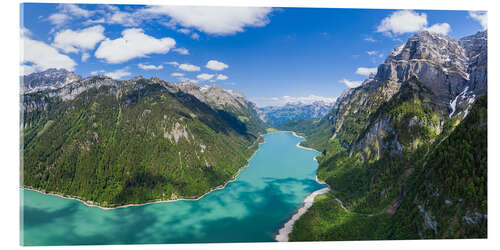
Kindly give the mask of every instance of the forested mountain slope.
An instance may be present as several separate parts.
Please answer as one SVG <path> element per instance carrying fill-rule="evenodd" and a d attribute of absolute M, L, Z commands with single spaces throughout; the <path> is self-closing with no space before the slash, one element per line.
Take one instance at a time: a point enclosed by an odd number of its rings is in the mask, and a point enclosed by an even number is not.
<path fill-rule="evenodd" d="M 425 31 L 415 35 L 391 53 L 383 64 L 379 65 L 376 77 L 366 80 L 360 87 L 346 91 L 337 101 L 330 113 L 311 127 L 298 123 L 294 127 L 308 138 L 302 145 L 313 147 L 322 152 L 319 161 L 318 177 L 328 183 L 332 189 L 328 194 L 318 197 L 314 205 L 295 225 L 291 240 L 344 240 L 367 239 L 448 238 L 467 238 L 486 237 L 487 201 L 486 179 L 487 155 L 487 102 L 486 98 L 487 74 L 487 33 L 484 31 L 457 41 L 450 37 Z"/>
<path fill-rule="evenodd" d="M 147 79 L 139 77 L 125 81 L 118 81 L 105 77 L 98 76 L 77 80 L 60 88 L 48 89 L 23 95 L 22 115 L 23 163 L 23 186 L 79 198 L 85 201 L 108 207 L 134 203 L 182 198 L 195 198 L 230 180 L 258 148 L 259 136 L 266 126 L 257 116 L 250 117 L 257 112 L 250 106 L 244 106 L 248 119 L 242 119 L 233 115 L 234 110 L 216 109 L 192 95 L 183 91 L 175 84 L 165 82 L 155 78 Z M 248 120 L 255 122 L 249 125 Z"/>

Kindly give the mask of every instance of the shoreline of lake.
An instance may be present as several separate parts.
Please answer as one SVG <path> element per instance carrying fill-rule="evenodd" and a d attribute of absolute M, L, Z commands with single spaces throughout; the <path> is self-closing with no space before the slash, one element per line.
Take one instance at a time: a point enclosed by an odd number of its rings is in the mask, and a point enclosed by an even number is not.
<path fill-rule="evenodd" d="M 173 202 L 180 201 L 196 201 L 201 199 L 207 195 L 215 191 L 223 189 L 230 183 L 236 181 L 237 178 L 241 171 L 250 165 L 250 161 L 255 155 L 259 150 L 261 144 L 265 143 L 265 141 L 257 143 L 259 146 L 248 160 L 247 164 L 241 167 L 235 174 L 233 178 L 220 185 L 210 189 L 209 191 L 196 198 L 182 198 L 166 200 L 158 200 L 142 203 L 130 204 L 122 205 L 114 207 L 105 207 L 98 205 L 92 203 L 92 201 L 84 201 L 77 197 L 74 197 L 57 193 L 47 192 L 44 190 L 39 190 L 29 186 L 22 186 L 19 188 L 37 192 L 42 194 L 54 196 L 62 198 L 67 199 L 78 201 L 89 207 L 94 207 L 99 208 L 103 210 L 111 210 L 132 207 L 143 206 L 152 204 Z M 261 135 L 262 139 L 264 137 Z"/>
<path fill-rule="evenodd" d="M 275 240 L 279 242 L 288 242 L 290 233 L 292 233 L 294 224 L 301 216 L 307 212 L 309 208 L 313 205 L 315 197 L 321 194 L 327 193 L 331 190 L 330 186 L 325 182 L 319 180 L 317 174 L 315 178 L 317 183 L 327 185 L 327 187 L 317 190 L 312 193 L 305 198 L 303 202 L 301 207 L 297 209 L 290 219 L 279 229 L 277 233 L 274 237 Z M 312 148 L 308 148 L 300 145 L 300 141 L 295 145 L 299 148 L 306 150 L 310 150 L 315 151 L 319 153 L 320 152 Z M 306 139 L 302 136 L 297 135 L 294 131 L 284 131 L 287 132 L 292 132 L 294 136 Z M 317 161 L 316 157 L 314 157 L 314 160 Z"/>

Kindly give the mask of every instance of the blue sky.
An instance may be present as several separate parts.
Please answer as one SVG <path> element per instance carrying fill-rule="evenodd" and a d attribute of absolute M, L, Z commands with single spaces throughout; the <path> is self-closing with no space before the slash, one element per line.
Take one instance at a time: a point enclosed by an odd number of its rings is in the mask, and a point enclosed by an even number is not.
<path fill-rule="evenodd" d="M 84 77 L 96 74 L 107 75 L 117 79 L 127 79 L 140 75 L 146 77 L 157 76 L 161 79 L 174 82 L 192 81 L 201 86 L 216 84 L 226 89 L 239 90 L 260 106 L 282 104 L 288 101 L 332 100 L 347 88 L 359 85 L 385 58 L 391 51 L 415 33 L 426 29 L 447 34 L 457 39 L 487 28 L 486 14 L 481 12 L 455 11 L 338 9 L 312 8 L 256 8 L 186 7 L 119 5 L 23 4 L 22 8 L 21 23 L 24 46 L 24 55 L 21 64 L 25 74 L 52 68 L 66 68 Z"/>

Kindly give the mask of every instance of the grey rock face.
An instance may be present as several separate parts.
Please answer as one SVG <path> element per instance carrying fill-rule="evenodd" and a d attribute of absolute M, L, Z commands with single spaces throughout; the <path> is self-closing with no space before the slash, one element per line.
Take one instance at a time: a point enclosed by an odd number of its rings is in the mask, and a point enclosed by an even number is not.
<path fill-rule="evenodd" d="M 456 40 L 448 36 L 438 34 L 425 31 L 413 36 L 405 43 L 394 50 L 387 58 L 384 63 L 379 66 L 375 79 L 379 81 L 384 81 L 389 80 L 401 83 L 406 81 L 414 76 L 428 88 L 437 96 L 439 102 L 444 103 L 448 101 L 450 97 L 458 94 L 466 85 L 469 79 L 468 68 L 468 58 L 465 51 Z"/>
<path fill-rule="evenodd" d="M 185 82 L 187 83 L 180 83 L 175 85 L 177 88 L 186 93 L 188 93 L 194 96 L 198 99 L 216 108 L 222 108 L 226 106 L 231 106 L 237 109 L 239 109 L 248 105 L 253 107 L 252 103 L 246 100 L 245 96 L 241 93 L 236 91 L 228 90 L 223 89 L 216 85 L 212 86 L 206 86 L 200 87 L 193 83 Z"/>
<path fill-rule="evenodd" d="M 49 69 L 42 72 L 34 73 L 21 77 L 21 88 L 24 93 L 31 93 L 51 89 L 55 89 L 63 87 L 73 82 L 81 79 L 81 77 L 73 73 L 64 69 Z"/>
<path fill-rule="evenodd" d="M 364 137 L 353 146 L 353 150 L 358 149 L 363 150 L 364 148 L 372 146 L 377 148 L 377 155 L 375 156 L 378 160 L 380 158 L 383 151 L 391 152 L 389 154 L 402 154 L 402 147 L 398 140 L 395 132 L 390 123 L 390 120 L 386 118 L 372 125 Z M 392 140 L 387 140 L 385 139 L 390 136 L 392 136 Z M 371 156 L 364 155 L 366 158 Z"/>
<path fill-rule="evenodd" d="M 465 37 L 459 40 L 460 45 L 464 48 L 467 55 L 469 59 L 469 65 L 467 71 L 469 73 L 470 77 L 469 85 L 471 90 L 477 95 L 480 95 L 485 93 L 487 89 L 487 31 L 482 31 L 473 35 Z"/>

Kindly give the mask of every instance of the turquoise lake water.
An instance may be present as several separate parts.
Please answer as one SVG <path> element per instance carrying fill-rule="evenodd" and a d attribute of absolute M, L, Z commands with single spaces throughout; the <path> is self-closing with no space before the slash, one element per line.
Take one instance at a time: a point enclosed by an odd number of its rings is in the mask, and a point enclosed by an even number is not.
<path fill-rule="evenodd" d="M 301 204 L 305 197 L 314 191 L 324 187 L 315 181 L 317 163 L 313 158 L 318 152 L 297 148 L 296 144 L 304 139 L 296 137 L 290 132 L 281 132 L 264 135 L 265 141 L 251 160 L 248 167 L 242 170 L 235 181 L 230 183 L 223 189 L 215 191 L 196 201 L 180 201 L 159 203 L 111 210 L 89 207 L 78 201 L 43 194 L 28 190 L 21 190 L 21 212 L 24 217 L 21 221 L 21 242 L 25 245 L 74 245 L 107 244 L 190 243 L 227 242 L 261 242 L 274 241 L 273 237 L 285 222 L 289 220 L 294 212 Z"/>

